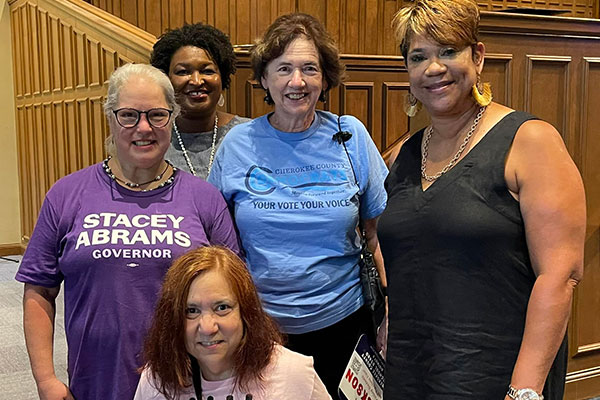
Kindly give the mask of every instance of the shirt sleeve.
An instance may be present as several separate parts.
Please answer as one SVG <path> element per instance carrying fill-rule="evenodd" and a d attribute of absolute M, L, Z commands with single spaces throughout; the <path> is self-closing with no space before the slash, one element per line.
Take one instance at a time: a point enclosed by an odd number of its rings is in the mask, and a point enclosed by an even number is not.
<path fill-rule="evenodd" d="M 223 200 L 221 200 L 222 208 L 219 214 L 217 214 L 212 224 L 208 233 L 208 238 L 211 244 L 224 246 L 230 249 L 239 256 L 242 256 L 237 232 L 234 225 L 229 209 Z"/>
<path fill-rule="evenodd" d="M 315 371 L 314 374 L 313 389 L 309 399 L 312 400 L 333 400 L 327 391 L 325 386 Z"/>
<path fill-rule="evenodd" d="M 49 197 L 50 191 L 44 201 L 32 235 L 19 268 L 15 277 L 16 280 L 25 283 L 46 287 L 56 287 L 60 285 L 64 278 L 59 266 L 59 260 L 61 249 L 61 234 L 59 231 L 60 213 L 56 211 Z"/>
<path fill-rule="evenodd" d="M 222 168 L 221 164 L 222 156 L 222 144 L 217 151 L 212 165 L 210 173 L 207 178 L 207 181 L 216 187 L 222 192 Z"/>
<path fill-rule="evenodd" d="M 385 190 L 384 183 L 388 173 L 386 165 L 370 135 L 363 124 L 357 118 L 350 116 L 342 116 L 341 121 L 345 126 L 350 128 L 356 140 L 352 140 L 349 151 L 355 166 L 360 188 L 360 215 L 361 219 L 371 219 L 380 215 L 385 209 L 387 202 L 387 194 Z"/>
<path fill-rule="evenodd" d="M 207 181 L 216 187 L 220 191 L 228 205 L 231 209 L 233 206 L 232 199 L 227 194 L 227 188 L 225 187 L 226 181 L 226 177 L 224 177 L 225 172 L 222 166 L 227 164 L 226 156 L 226 152 L 225 148 L 227 147 L 229 142 L 226 137 L 221 144 L 217 150 L 209 176 L 207 177 Z"/>
<path fill-rule="evenodd" d="M 149 372 L 147 368 L 142 371 L 142 373 L 133 400 L 164 400 L 166 399 L 151 383 L 149 379 Z"/>

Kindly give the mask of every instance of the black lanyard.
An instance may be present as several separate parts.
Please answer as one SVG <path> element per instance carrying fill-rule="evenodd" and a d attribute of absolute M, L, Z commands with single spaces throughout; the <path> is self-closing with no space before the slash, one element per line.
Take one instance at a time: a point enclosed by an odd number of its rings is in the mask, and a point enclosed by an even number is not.
<path fill-rule="evenodd" d="M 190 356 L 192 376 L 193 385 L 197 400 L 202 400 L 202 393 L 200 373 L 200 369 L 197 361 L 194 357 Z"/>

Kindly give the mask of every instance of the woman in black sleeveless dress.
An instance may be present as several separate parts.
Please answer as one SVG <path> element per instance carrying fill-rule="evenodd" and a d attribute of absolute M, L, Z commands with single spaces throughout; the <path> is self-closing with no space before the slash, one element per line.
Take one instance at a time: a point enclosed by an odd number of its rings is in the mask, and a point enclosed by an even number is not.
<path fill-rule="evenodd" d="M 557 131 L 551 125 L 525 113 L 515 111 L 491 101 L 491 88 L 480 81 L 486 47 L 477 40 L 479 13 L 475 0 L 420 0 L 396 14 L 395 25 L 411 83 L 406 111 L 413 116 L 422 103 L 431 117 L 431 125 L 413 136 L 403 145 L 387 179 L 388 205 L 380 220 L 378 232 L 387 270 L 389 311 L 385 399 L 463 400 L 468 399 L 542 399 L 562 400 L 566 367 L 566 330 L 573 290 L 582 275 L 585 225 L 585 204 L 582 180 Z"/>

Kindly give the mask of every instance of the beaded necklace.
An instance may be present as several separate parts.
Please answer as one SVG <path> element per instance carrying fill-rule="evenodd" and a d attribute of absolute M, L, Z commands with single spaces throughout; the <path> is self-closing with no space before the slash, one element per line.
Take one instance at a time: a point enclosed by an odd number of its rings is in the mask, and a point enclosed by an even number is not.
<path fill-rule="evenodd" d="M 182 150 L 184 158 L 188 167 L 193 175 L 196 176 L 196 171 L 192 164 L 188 154 L 187 150 L 184 145 L 183 141 L 175 121 L 173 123 L 173 128 L 178 140 L 178 142 Z M 218 117 L 219 116 L 215 115 L 215 121 L 213 131 L 212 143 L 211 150 L 208 167 L 208 175 L 210 173 L 214 159 L 216 148 L 216 144 L 218 128 Z"/>
<path fill-rule="evenodd" d="M 167 160 L 165 160 L 166 164 L 167 164 L 164 170 L 158 175 L 154 178 L 146 182 L 139 183 L 131 182 L 127 181 L 116 176 L 108 164 L 112 157 L 113 156 L 109 156 L 103 161 L 102 166 L 104 170 L 109 177 L 116 182 L 119 182 L 132 189 L 136 189 L 153 182 L 161 180 L 167 171 L 170 166 L 173 171 L 172 175 L 166 180 L 160 184 L 156 187 L 151 189 L 142 189 L 141 192 L 146 192 L 158 189 L 173 183 L 177 169 Z"/>

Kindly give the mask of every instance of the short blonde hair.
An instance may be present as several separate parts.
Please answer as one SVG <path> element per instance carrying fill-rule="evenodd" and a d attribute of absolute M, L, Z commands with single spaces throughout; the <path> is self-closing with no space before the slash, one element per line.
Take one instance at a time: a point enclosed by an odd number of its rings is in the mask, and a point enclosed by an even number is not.
<path fill-rule="evenodd" d="M 396 13 L 392 22 L 396 37 L 399 42 L 402 55 L 406 59 L 411 40 L 416 36 L 424 35 L 443 45 L 451 45 L 462 47 L 473 45 L 477 43 L 480 15 L 479 8 L 474 0 L 415 0 L 414 4 L 403 8 Z"/>

